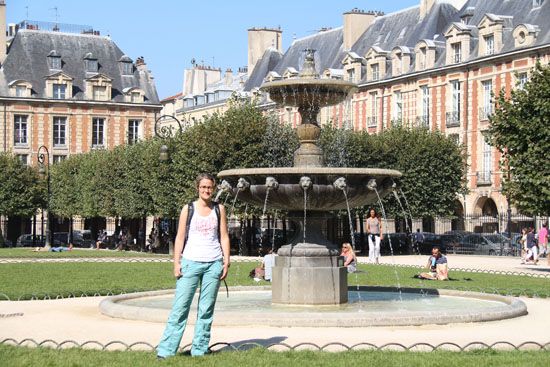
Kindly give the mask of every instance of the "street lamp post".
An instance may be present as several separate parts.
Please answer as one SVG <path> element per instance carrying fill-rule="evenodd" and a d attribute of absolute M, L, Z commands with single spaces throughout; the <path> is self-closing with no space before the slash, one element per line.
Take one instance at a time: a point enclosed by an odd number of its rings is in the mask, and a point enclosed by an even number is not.
<path fill-rule="evenodd" d="M 162 115 L 156 119 L 154 127 L 155 136 L 163 140 L 167 140 L 175 136 L 183 131 L 183 127 L 181 122 L 175 117 L 170 115 Z M 163 162 L 167 162 L 170 158 L 169 149 L 167 145 L 163 142 L 162 146 L 160 147 L 159 160 Z M 169 250 L 170 256 L 173 252 L 173 245 L 169 246 Z M 177 132 L 174 125 L 174 121 L 177 125 Z M 161 236 L 161 232 L 159 229 L 158 236 Z M 168 243 L 173 244 L 173 240 Z"/>
<path fill-rule="evenodd" d="M 47 213 L 46 220 L 45 245 L 47 248 L 51 247 L 52 241 L 51 222 L 50 207 L 49 209 L 50 201 L 50 170 L 50 157 L 48 148 L 43 145 L 39 147 L 37 155 L 38 159 L 39 166 L 39 173 L 42 177 L 46 176 L 47 188 L 47 192 L 46 209 Z"/>
<path fill-rule="evenodd" d="M 169 115 L 163 115 L 155 120 L 154 131 L 156 136 L 162 139 L 168 139 L 174 137 L 177 133 L 181 133 L 183 131 L 183 127 L 180 121 L 176 117 Z M 160 148 L 159 160 L 164 161 L 169 160 L 169 150 L 167 145 L 163 144 Z M 174 121 L 177 125 L 177 130 L 175 133 L 174 130 L 176 129 L 173 123 Z"/>

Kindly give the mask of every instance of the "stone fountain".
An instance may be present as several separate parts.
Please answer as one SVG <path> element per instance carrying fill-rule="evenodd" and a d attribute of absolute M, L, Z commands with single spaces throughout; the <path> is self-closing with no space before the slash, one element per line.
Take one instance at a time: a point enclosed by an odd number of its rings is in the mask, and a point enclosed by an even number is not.
<path fill-rule="evenodd" d="M 321 130 L 317 118 L 320 108 L 337 104 L 345 100 L 356 88 L 356 84 L 343 80 L 321 79 L 315 69 L 314 50 L 308 49 L 305 53 L 305 61 L 299 77 L 264 83 L 260 89 L 269 93 L 270 98 L 280 105 L 297 107 L 302 121 L 296 130 L 301 146 L 294 152 L 294 167 L 235 169 L 221 171 L 218 176 L 229 183 L 233 193 L 239 200 L 261 206 L 268 196 L 269 207 L 288 211 L 288 217 L 297 223 L 298 229 L 289 244 L 280 248 L 273 271 L 272 290 L 272 302 L 278 304 L 318 305 L 347 303 L 348 299 L 347 272 L 339 255 L 339 247 L 329 241 L 323 234 L 323 227 L 330 215 L 329 211 L 367 205 L 377 200 L 376 188 L 380 196 L 390 192 L 393 179 L 401 176 L 400 172 L 393 170 L 361 168 L 325 167 L 322 149 L 317 144 Z"/>
<path fill-rule="evenodd" d="M 219 177 L 225 180 L 224 190 L 230 191 L 240 200 L 261 206 L 268 202 L 269 207 L 288 211 L 289 217 L 298 223 L 299 229 L 288 245 L 281 248 L 276 259 L 271 290 L 261 287 L 232 287 L 230 298 L 220 296 L 216 305 L 216 325 L 263 326 L 360 327 L 364 326 L 442 324 L 499 320 L 527 314 L 526 305 L 519 299 L 494 295 L 450 290 L 371 287 L 357 287 L 350 291 L 347 287 L 347 273 L 337 247 L 323 236 L 323 228 L 330 211 L 345 209 L 373 203 L 392 190 L 393 179 L 402 176 L 398 171 L 366 168 L 334 168 L 324 166 L 322 150 L 316 144 L 320 131 L 316 118 L 321 107 L 336 104 L 344 100 L 357 87 L 347 81 L 320 79 L 315 71 L 313 50 L 307 50 L 303 69 L 299 78 L 266 83 L 261 87 L 280 105 L 297 106 L 302 116 L 302 124 L 296 129 L 301 145 L 295 153 L 293 167 L 238 169 L 219 172 Z M 165 323 L 172 304 L 174 290 L 163 290 L 119 295 L 105 298 L 99 305 L 101 312 L 112 317 L 160 322 Z M 192 324 L 197 316 L 191 315 L 189 320 Z"/>

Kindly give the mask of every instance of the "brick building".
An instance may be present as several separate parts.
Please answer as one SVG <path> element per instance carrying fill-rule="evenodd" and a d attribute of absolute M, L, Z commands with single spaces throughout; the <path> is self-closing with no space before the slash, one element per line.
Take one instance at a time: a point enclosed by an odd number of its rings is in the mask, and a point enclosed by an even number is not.
<path fill-rule="evenodd" d="M 70 155 L 88 152 L 93 149 L 109 149 L 122 144 L 129 144 L 153 135 L 154 122 L 161 109 L 153 78 L 141 56 L 134 61 L 121 51 L 114 41 L 89 27 L 32 21 L 24 21 L 16 25 L 10 25 L 8 32 L 0 37 L 0 48 L 0 141 L 2 152 L 12 152 L 28 164 L 36 164 L 38 148 L 43 145 L 48 148 L 50 162 L 54 164 Z M 22 233 L 32 233 L 31 227 L 40 227 L 42 221 L 25 218 L 2 218 L 3 230 L 12 240 Z M 0 1 L 0 29 L 6 29 L 5 1 Z"/>

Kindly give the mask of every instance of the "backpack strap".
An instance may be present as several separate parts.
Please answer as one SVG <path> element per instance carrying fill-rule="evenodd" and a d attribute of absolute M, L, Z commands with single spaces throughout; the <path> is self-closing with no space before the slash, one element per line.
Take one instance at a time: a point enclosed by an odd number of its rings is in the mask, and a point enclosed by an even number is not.
<path fill-rule="evenodd" d="M 193 201 L 192 201 L 188 203 L 188 212 L 186 224 L 186 232 L 184 242 L 184 248 L 188 240 L 189 234 L 190 225 L 192 217 L 194 213 L 194 205 Z"/>
<path fill-rule="evenodd" d="M 217 230 L 217 234 L 218 240 L 220 243 L 221 245 L 221 231 L 220 227 L 221 221 L 221 214 L 219 204 L 218 202 L 212 202 L 214 211 L 215 211 L 217 219 L 217 226 L 218 224 Z"/>

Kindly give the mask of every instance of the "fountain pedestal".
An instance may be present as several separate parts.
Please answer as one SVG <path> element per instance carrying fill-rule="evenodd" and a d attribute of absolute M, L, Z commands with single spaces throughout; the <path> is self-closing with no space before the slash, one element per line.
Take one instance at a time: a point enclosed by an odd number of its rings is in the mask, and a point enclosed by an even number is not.
<path fill-rule="evenodd" d="M 272 302 L 278 304 L 313 305 L 330 305 L 348 302 L 347 279 L 347 270 L 344 266 L 344 259 L 339 254 L 339 249 L 322 235 L 322 226 L 327 217 L 324 213 L 310 213 L 306 220 L 307 228 L 303 224 L 303 213 L 295 212 L 289 214 L 298 224 L 298 229 L 288 245 L 281 247 L 278 252 L 272 272 Z"/>

